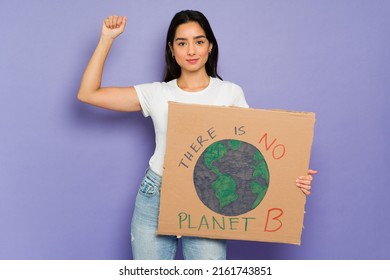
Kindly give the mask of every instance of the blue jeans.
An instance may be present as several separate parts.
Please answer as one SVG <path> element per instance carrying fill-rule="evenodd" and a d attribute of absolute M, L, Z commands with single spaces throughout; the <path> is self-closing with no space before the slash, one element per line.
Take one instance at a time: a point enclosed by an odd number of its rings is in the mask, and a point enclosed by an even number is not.
<path fill-rule="evenodd" d="M 184 259 L 198 260 L 203 259 L 226 259 L 226 241 L 222 240 L 183 236 L 180 239 L 175 236 L 161 235 L 157 235 L 158 218 L 160 201 L 160 189 L 162 178 L 150 169 L 148 169 L 141 183 L 136 199 L 135 207 L 132 220 L 131 229 L 131 242 L 133 259 L 138 260 L 171 260 L 175 259 L 178 241 L 181 239 Z"/>

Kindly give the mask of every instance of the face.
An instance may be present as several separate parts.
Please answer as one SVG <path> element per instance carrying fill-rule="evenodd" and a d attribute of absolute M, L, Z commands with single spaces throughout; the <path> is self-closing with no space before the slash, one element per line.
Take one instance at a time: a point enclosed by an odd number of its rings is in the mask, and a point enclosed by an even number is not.
<path fill-rule="evenodd" d="M 170 47 L 171 51 L 174 56 L 177 63 L 181 68 L 183 72 L 190 72 L 205 71 L 205 65 L 208 59 L 209 53 L 212 49 L 212 44 L 208 40 L 202 27 L 196 22 L 187 22 L 189 23 L 182 24 L 177 27 L 175 36 L 174 41 L 170 43 Z"/>

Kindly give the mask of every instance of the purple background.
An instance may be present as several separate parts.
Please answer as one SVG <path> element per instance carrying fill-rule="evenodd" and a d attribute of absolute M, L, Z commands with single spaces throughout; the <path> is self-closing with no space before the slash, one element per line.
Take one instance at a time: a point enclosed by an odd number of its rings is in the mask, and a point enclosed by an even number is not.
<path fill-rule="evenodd" d="M 0 30 L 0 105 L 0 259 L 131 259 L 129 240 L 130 222 L 136 191 L 154 148 L 153 124 L 139 113 L 117 113 L 89 106 L 76 101 L 76 94 L 83 71 L 98 41 L 102 19 L 111 14 L 121 14 L 129 16 L 126 31 L 115 43 L 106 64 L 103 85 L 123 86 L 161 80 L 163 73 L 164 40 L 169 21 L 177 11 L 188 8 L 202 10 L 210 20 L 220 46 L 220 73 L 224 79 L 241 85 L 252 108 L 276 108 L 317 112 L 317 120 L 310 167 L 321 171 L 315 178 L 313 195 L 308 199 L 301 246 L 253 242 L 229 241 L 228 258 L 233 259 L 390 259 L 390 233 L 389 156 L 389 118 L 384 111 L 389 108 L 390 72 L 390 2 L 386 0 L 258 1 L 191 1 L 175 0 L 163 1 L 23 0 L 1 1 L 0 11 L 2 26 Z"/>

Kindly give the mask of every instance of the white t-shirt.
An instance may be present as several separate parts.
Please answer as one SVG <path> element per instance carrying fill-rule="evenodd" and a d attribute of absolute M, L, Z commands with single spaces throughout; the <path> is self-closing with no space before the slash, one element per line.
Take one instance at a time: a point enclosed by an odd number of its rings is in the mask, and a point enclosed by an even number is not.
<path fill-rule="evenodd" d="M 176 102 L 194 104 L 225 106 L 232 106 L 248 108 L 249 107 L 246 101 L 241 87 L 233 83 L 221 80 L 217 78 L 211 78 L 208 87 L 203 90 L 196 92 L 187 92 L 178 87 L 176 79 L 169 82 L 159 82 L 143 84 L 135 86 L 142 110 L 143 115 L 146 117 L 150 116 L 153 121 L 156 137 L 155 135 L 156 147 L 154 153 L 149 162 L 150 168 L 158 174 L 163 175 L 163 166 L 166 147 L 166 138 L 168 119 L 168 101 L 172 101 Z"/>

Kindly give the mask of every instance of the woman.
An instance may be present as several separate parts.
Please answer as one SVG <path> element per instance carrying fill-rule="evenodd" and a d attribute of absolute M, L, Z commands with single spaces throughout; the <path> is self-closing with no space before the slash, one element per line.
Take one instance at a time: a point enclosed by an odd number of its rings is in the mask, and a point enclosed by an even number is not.
<path fill-rule="evenodd" d="M 156 236 L 160 196 L 159 191 L 163 169 L 163 161 L 165 152 L 168 106 L 168 101 L 173 101 L 185 103 L 248 107 L 243 93 L 240 87 L 232 83 L 221 80 L 217 73 L 218 45 L 208 21 L 201 12 L 188 10 L 177 13 L 172 20 L 168 30 L 165 55 L 167 70 L 164 82 L 153 83 L 121 88 L 117 87 L 101 87 L 102 74 L 105 60 L 115 39 L 125 31 L 126 17 L 118 16 L 110 16 L 104 20 L 100 40 L 94 53 L 87 66 L 81 82 L 78 97 L 83 102 L 108 109 L 129 112 L 142 111 L 145 117 L 151 116 L 155 128 L 156 138 L 156 149 L 150 160 L 148 169 L 138 191 L 135 208 L 133 215 L 131 234 L 133 259 L 174 259 L 179 238 L 175 236 Z M 184 259 L 226 259 L 226 241 L 193 237 L 181 237 Z M 298 178 L 296 184 L 306 195 L 310 194 L 312 176 L 317 171 L 309 170 L 307 175 Z"/>

